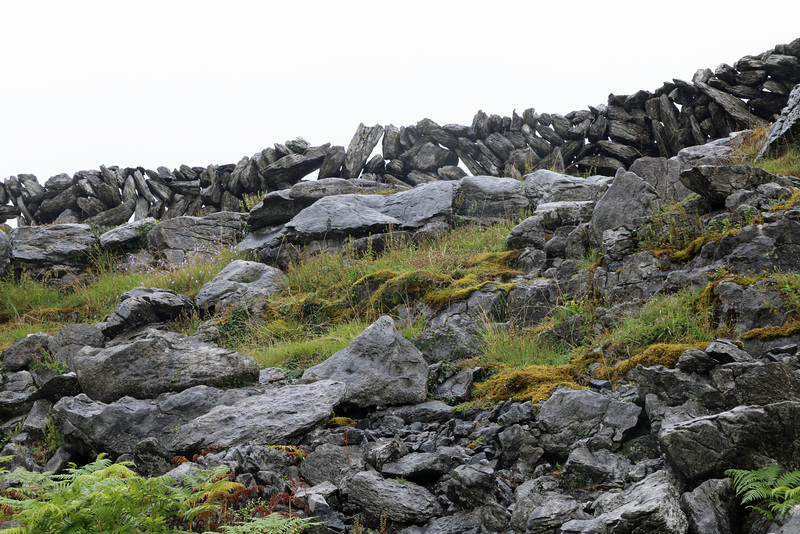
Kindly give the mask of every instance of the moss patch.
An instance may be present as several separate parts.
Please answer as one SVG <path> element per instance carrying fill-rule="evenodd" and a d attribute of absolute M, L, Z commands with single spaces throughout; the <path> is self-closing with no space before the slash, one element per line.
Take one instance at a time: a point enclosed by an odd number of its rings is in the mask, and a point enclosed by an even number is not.
<path fill-rule="evenodd" d="M 755 339 L 763 341 L 767 341 L 778 338 L 791 336 L 800 333 L 800 321 L 795 320 L 783 325 L 777 326 L 753 329 L 740 335 L 741 338 L 747 340 L 751 340 Z"/>
<path fill-rule="evenodd" d="M 704 349 L 708 344 L 708 342 L 685 344 L 655 344 L 650 346 L 641 353 L 625 360 L 614 366 L 603 366 L 597 369 L 595 373 L 595 377 L 609 380 L 613 382 L 623 380 L 629 371 L 638 365 L 649 366 L 661 365 L 673 369 L 681 354 L 685 351 L 691 349 Z"/>
<path fill-rule="evenodd" d="M 482 399 L 488 399 L 495 402 L 512 399 L 536 402 L 549 398 L 559 385 L 573 389 L 586 389 L 582 383 L 585 377 L 573 366 L 568 364 L 557 366 L 538 365 L 519 369 L 511 369 L 501 372 L 485 382 L 475 386 L 474 397 Z"/>
<path fill-rule="evenodd" d="M 669 253 L 670 259 L 675 262 L 685 262 L 692 259 L 698 255 L 705 244 L 711 241 L 719 241 L 722 237 L 722 233 L 714 232 L 700 237 L 692 241 L 688 246 L 683 249 Z"/>

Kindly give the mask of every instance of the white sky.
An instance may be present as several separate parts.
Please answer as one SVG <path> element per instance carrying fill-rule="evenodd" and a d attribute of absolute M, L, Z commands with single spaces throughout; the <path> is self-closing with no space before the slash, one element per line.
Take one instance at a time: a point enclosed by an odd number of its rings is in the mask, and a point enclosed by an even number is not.
<path fill-rule="evenodd" d="M 346 146 L 359 123 L 409 125 L 427 117 L 439 123 L 470 124 L 477 109 L 506 116 L 532 106 L 540 112 L 564 113 L 605 102 L 609 93 L 628 94 L 640 89 L 654 90 L 671 78 L 689 79 L 698 68 L 710 68 L 800 37 L 800 1 L 769 0 L 769 6 L 736 0 L 606 1 L 502 1 L 443 0 L 286 2 L 252 1 L 71 1 L 0 0 L 0 180 L 19 173 L 36 173 L 41 183 L 54 174 L 111 165 L 147 167 L 233 163 L 274 143 L 302 136 L 315 145 L 329 142 Z"/>

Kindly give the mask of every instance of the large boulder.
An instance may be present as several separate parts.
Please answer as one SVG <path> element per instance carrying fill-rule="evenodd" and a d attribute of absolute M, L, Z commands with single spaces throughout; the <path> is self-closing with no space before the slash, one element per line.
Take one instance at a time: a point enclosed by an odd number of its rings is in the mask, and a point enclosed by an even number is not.
<path fill-rule="evenodd" d="M 105 248 L 134 246 L 146 244 L 149 232 L 157 223 L 157 219 L 150 217 L 133 222 L 129 222 L 101 234 L 99 238 L 100 245 Z"/>
<path fill-rule="evenodd" d="M 408 524 L 420 524 L 441 515 L 442 509 L 435 497 L 426 489 L 411 482 L 402 483 L 396 480 L 387 480 L 374 471 L 364 471 L 354 476 L 349 486 L 349 501 L 363 510 L 371 523 L 377 524 L 381 517 L 393 523 Z"/>
<path fill-rule="evenodd" d="M 468 176 L 460 180 L 459 188 L 453 203 L 453 212 L 456 216 L 470 220 L 493 222 L 515 218 L 525 213 L 530 204 L 521 183 L 517 180 L 510 178 L 500 178 L 489 176 Z"/>
<path fill-rule="evenodd" d="M 726 469 L 759 469 L 772 462 L 787 468 L 796 467 L 800 461 L 800 428 L 796 423 L 800 417 L 800 401 L 786 401 L 761 406 L 740 406 L 728 411 L 709 416 L 696 418 L 670 425 L 665 423 L 659 434 L 659 443 L 673 469 L 687 482 L 694 485 L 710 478 L 722 478 Z"/>
<path fill-rule="evenodd" d="M 216 444 L 226 447 L 237 445 L 287 445 L 299 443 L 307 433 L 329 421 L 332 411 L 345 397 L 346 385 L 340 382 L 324 380 L 313 384 L 293 385 L 269 390 L 262 394 L 250 396 L 229 405 L 221 405 L 181 426 L 174 432 L 174 448 L 180 451 L 195 451 Z"/>
<path fill-rule="evenodd" d="M 680 181 L 688 189 L 700 195 L 716 206 L 721 207 L 725 205 L 725 201 L 728 196 L 740 190 L 756 190 L 761 184 L 774 183 L 784 187 L 798 187 L 800 183 L 798 178 L 774 175 L 762 169 L 745 165 L 714 166 L 710 165 L 694 166 L 680 173 Z"/>
<path fill-rule="evenodd" d="M 145 325 L 172 320 L 188 314 L 194 309 L 194 303 L 190 298 L 172 291 L 159 288 L 146 288 L 142 287 L 133 289 L 120 295 L 120 302 L 114 312 L 110 314 L 106 321 L 98 324 L 103 334 L 112 338 L 124 332 L 138 328 Z"/>
<path fill-rule="evenodd" d="M 198 308 L 212 311 L 241 303 L 249 306 L 254 302 L 262 301 L 271 295 L 279 291 L 285 282 L 285 277 L 281 270 L 257 262 L 241 260 L 235 260 L 228 265 L 200 289 L 195 299 Z"/>
<path fill-rule="evenodd" d="M 154 250 L 164 253 L 170 263 L 179 263 L 198 255 L 212 255 L 236 243 L 242 236 L 242 232 L 247 215 L 234 212 L 219 212 L 203 217 L 182 216 L 163 221 L 155 225 L 148 234 L 148 244 Z"/>
<path fill-rule="evenodd" d="M 610 185 L 612 178 L 603 176 L 593 176 L 586 178 L 580 178 L 559 173 L 544 169 L 540 169 L 533 173 L 525 176 L 523 186 L 525 193 L 533 207 L 537 207 L 540 203 L 586 201 L 595 201 L 601 198 Z"/>
<path fill-rule="evenodd" d="M 680 172 L 684 168 L 677 158 L 640 157 L 630 166 L 629 171 L 637 175 L 654 187 L 660 198 L 668 203 L 685 199 L 691 192 L 680 181 Z"/>
<path fill-rule="evenodd" d="M 659 198 L 655 188 L 634 173 L 619 169 L 610 187 L 596 205 L 591 221 L 591 226 L 597 242 L 601 242 L 603 233 L 606 230 L 622 227 L 633 229 L 635 219 L 645 216 L 650 214 L 654 204 Z"/>
<path fill-rule="evenodd" d="M 686 534 L 688 530 L 688 521 L 679 503 L 680 485 L 666 470 L 657 472 L 616 494 L 607 494 L 594 503 L 596 517 L 592 519 L 579 519 L 571 520 L 561 525 L 560 533 L 580 533 L 601 532 L 609 534 L 625 534 L 637 532 L 648 532 L 664 534 Z"/>
<path fill-rule="evenodd" d="M 605 395 L 589 390 L 573 390 L 560 387 L 550 398 L 542 403 L 537 419 L 537 423 L 542 432 L 538 442 L 546 452 L 566 458 L 575 447 L 578 440 L 585 438 L 592 438 L 603 441 L 611 449 L 618 449 L 626 435 L 636 427 L 642 409 L 634 404 L 619 401 Z"/>
<path fill-rule="evenodd" d="M 384 315 L 357 336 L 348 347 L 337 352 L 325 361 L 306 370 L 301 380 L 302 384 L 327 379 L 341 381 L 348 387 L 344 402 L 358 407 L 369 407 L 419 403 L 425 400 L 427 392 L 428 367 L 420 351 L 399 333 L 390 317 Z"/>
<path fill-rule="evenodd" d="M 10 236 L 12 266 L 16 268 L 27 269 L 37 273 L 52 266 L 75 266 L 85 263 L 90 252 L 97 246 L 98 242 L 89 225 L 79 224 L 60 224 L 49 226 L 33 226 L 19 227 L 12 230 Z"/>
<path fill-rule="evenodd" d="M 53 418 L 62 437 L 65 448 L 71 453 L 81 457 L 93 457 L 103 451 L 116 457 L 124 454 L 132 454 L 137 444 L 146 438 L 156 438 L 168 452 L 176 452 L 173 443 L 176 430 L 193 419 L 207 413 L 218 404 L 230 404 L 247 394 L 246 390 L 222 390 L 205 386 L 196 386 L 177 393 L 165 393 L 154 399 L 136 399 L 126 396 L 115 402 L 107 403 L 93 400 L 84 394 L 60 399 L 53 408 Z"/>
<path fill-rule="evenodd" d="M 385 232 L 392 227 L 398 228 L 402 223 L 398 219 L 384 214 L 379 211 L 383 204 L 383 198 L 378 195 L 355 195 L 349 194 L 322 198 L 302 211 L 286 224 L 287 234 L 292 241 L 306 243 L 315 240 L 341 238 L 349 236 L 359 237 Z"/>
<path fill-rule="evenodd" d="M 217 387 L 227 387 L 251 385 L 258 382 L 259 370 L 255 361 L 251 357 L 202 342 L 197 339 L 176 333 L 150 330 L 144 338 L 106 348 L 84 348 L 72 356 L 72 363 L 83 391 L 91 398 L 103 402 L 112 402 L 124 396 L 139 398 L 153 398 L 168 391 L 180 391 L 198 385 L 207 385 Z"/>
<path fill-rule="evenodd" d="M 384 196 L 384 204 L 378 209 L 383 214 L 400 220 L 403 228 L 419 228 L 433 221 L 439 220 L 449 222 L 452 214 L 452 206 L 457 184 L 453 182 L 435 182 L 427 184 L 423 184 L 410 190 Z"/>

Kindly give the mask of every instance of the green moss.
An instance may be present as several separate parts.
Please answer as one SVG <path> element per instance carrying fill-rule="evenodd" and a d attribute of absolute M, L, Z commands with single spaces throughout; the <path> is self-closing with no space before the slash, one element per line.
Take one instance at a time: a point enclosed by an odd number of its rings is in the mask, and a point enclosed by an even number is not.
<path fill-rule="evenodd" d="M 432 291 L 449 285 L 451 281 L 450 277 L 426 270 L 415 270 L 394 277 L 385 281 L 371 296 L 372 306 L 377 310 L 385 312 L 401 304 L 408 304 L 423 299 L 425 295 Z"/>
<path fill-rule="evenodd" d="M 772 206 L 769 211 L 772 213 L 787 210 L 793 208 L 800 200 L 800 189 L 793 189 L 793 192 L 789 199 L 782 203 Z"/>
<path fill-rule="evenodd" d="M 698 255 L 705 244 L 711 241 L 719 241 L 722 237 L 722 233 L 714 232 L 694 239 L 686 248 L 669 253 L 669 256 L 672 261 L 679 262 L 685 262 L 692 259 Z"/>
<path fill-rule="evenodd" d="M 549 398 L 559 385 L 573 389 L 586 389 L 582 382 L 584 378 L 574 366 L 568 364 L 557 366 L 538 365 L 517 369 L 511 369 L 501 372 L 485 382 L 475 386 L 474 397 L 478 399 L 488 399 L 496 402 L 511 399 L 536 402 Z"/>
<path fill-rule="evenodd" d="M 356 423 L 353 419 L 346 417 L 332 417 L 327 424 L 328 427 L 345 427 L 343 426 L 351 427 L 355 427 Z"/>
<path fill-rule="evenodd" d="M 800 321 L 792 321 L 783 325 L 770 327 L 758 328 L 751 330 L 740 335 L 741 339 L 750 340 L 755 339 L 763 341 L 768 341 L 773 339 L 791 336 L 800 333 Z"/>
<path fill-rule="evenodd" d="M 692 349 L 704 349 L 709 344 L 706 342 L 689 344 L 685 343 L 675 344 L 655 344 L 650 346 L 641 353 L 625 360 L 614 366 L 602 366 L 595 371 L 595 377 L 609 380 L 613 382 L 623 380 L 629 371 L 638 365 L 649 366 L 661 365 L 669 368 L 673 368 L 681 354 L 687 350 Z"/>

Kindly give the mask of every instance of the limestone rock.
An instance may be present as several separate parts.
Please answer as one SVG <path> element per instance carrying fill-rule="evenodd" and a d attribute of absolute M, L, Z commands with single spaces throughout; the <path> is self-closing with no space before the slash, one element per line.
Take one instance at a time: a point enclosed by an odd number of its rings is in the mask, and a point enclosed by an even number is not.
<path fill-rule="evenodd" d="M 511 178 L 498 178 L 490 176 L 468 176 L 459 181 L 459 189 L 453 204 L 454 215 L 468 219 L 486 221 L 495 221 L 511 219 L 520 215 L 529 207 L 529 202 L 519 181 Z"/>
<path fill-rule="evenodd" d="M 326 379 L 341 381 L 347 385 L 347 391 L 344 401 L 355 406 L 365 407 L 420 403 L 426 398 L 428 367 L 419 350 L 397 331 L 391 318 L 387 316 L 383 316 L 356 337 L 348 347 L 339 351 L 325 361 L 306 370 L 302 378 L 303 384 Z"/>
<path fill-rule="evenodd" d="M 132 222 L 127 223 L 101 234 L 99 238 L 100 245 L 105 248 L 118 247 L 124 247 L 128 245 L 146 244 L 147 240 L 147 235 L 149 231 L 157 222 L 154 218 L 149 217 Z"/>
<path fill-rule="evenodd" d="M 88 254 L 98 242 L 88 225 L 80 224 L 60 224 L 49 226 L 33 226 L 19 227 L 13 230 L 10 235 L 11 247 L 11 261 L 14 266 L 24 268 L 40 268 L 44 265 L 77 265 L 85 261 Z"/>
<path fill-rule="evenodd" d="M 327 422 L 333 409 L 343 401 L 346 393 L 345 383 L 323 380 L 313 384 L 293 385 L 269 390 L 262 394 L 250 396 L 229 405 L 220 405 L 180 427 L 175 433 L 175 449 L 181 451 L 198 450 L 213 444 L 219 444 L 225 447 L 243 444 L 258 445 L 278 445 L 297 444 L 313 429 Z"/>
<path fill-rule="evenodd" d="M 211 280 L 202 287 L 194 299 L 198 308 L 211 310 L 220 309 L 240 303 L 251 305 L 255 301 L 262 300 L 279 291 L 285 282 L 285 275 L 278 269 L 256 262 L 241 260 L 235 260 L 228 265 Z"/>
<path fill-rule="evenodd" d="M 236 352 L 220 348 L 177 333 L 152 330 L 144 338 L 101 349 L 84 348 L 72 357 L 72 363 L 83 391 L 92 399 L 108 403 L 125 396 L 137 398 L 153 398 L 168 391 L 181 391 L 197 385 L 206 385 L 216 387 L 227 387 L 251 385 L 258 382 L 259 375 L 258 366 L 252 358 Z"/>
<path fill-rule="evenodd" d="M 792 89 L 785 108 L 782 110 L 780 118 L 772 124 L 761 147 L 758 157 L 763 157 L 765 154 L 772 153 L 778 154 L 784 151 L 788 141 L 794 138 L 800 137 L 800 83 Z"/>
<path fill-rule="evenodd" d="M 380 125 L 376 125 L 372 127 L 368 127 L 361 123 L 358 128 L 348 147 L 342 167 L 342 178 L 357 178 L 361 173 L 367 160 L 383 134 L 384 128 Z"/>
<path fill-rule="evenodd" d="M 691 484 L 699 483 L 709 478 L 721 478 L 726 469 L 756 469 L 771 461 L 784 466 L 796 465 L 800 432 L 795 422 L 800 415 L 800 403 L 795 401 L 786 401 L 760 406 L 739 406 L 729 411 L 663 427 L 659 435 L 659 442 L 669 462 L 678 474 Z"/>
<path fill-rule="evenodd" d="M 379 197 L 368 195 L 340 195 L 322 198 L 309 207 L 304 209 L 287 224 L 286 228 L 292 240 L 305 243 L 318 239 L 352 236 L 365 236 L 371 234 L 386 232 L 392 226 L 399 227 L 401 223 L 398 219 L 383 214 L 379 210 L 384 201 Z"/>
<path fill-rule="evenodd" d="M 610 188 L 597 203 L 591 221 L 592 228 L 598 242 L 600 241 L 605 230 L 621 227 L 632 229 L 635 219 L 650 214 L 654 202 L 658 199 L 658 195 L 654 187 L 633 173 L 619 170 L 616 174 Z"/>
<path fill-rule="evenodd" d="M 716 206 L 724 206 L 727 197 L 739 190 L 754 190 L 762 184 L 773 183 L 786 187 L 795 187 L 800 185 L 800 179 L 774 175 L 762 169 L 745 165 L 716 166 L 700 165 L 681 172 L 680 177 L 681 183 L 692 191 L 697 193 Z"/>
<path fill-rule="evenodd" d="M 0 229 L 0 277 L 4 276 L 9 269 L 11 264 L 11 242 L 7 235 Z"/>
<path fill-rule="evenodd" d="M 244 226 L 244 214 L 229 212 L 219 212 L 203 217 L 197 217 L 185 216 L 173 218 L 156 224 L 151 230 L 148 236 L 148 243 L 151 248 L 158 251 L 173 249 L 183 251 L 193 251 L 213 253 L 238 241 Z"/>
<path fill-rule="evenodd" d="M 137 444 L 146 438 L 156 438 L 169 452 L 176 453 L 173 442 L 177 429 L 195 418 L 207 413 L 219 403 L 234 403 L 237 390 L 225 391 L 205 386 L 196 386 L 177 393 L 164 393 L 156 399 L 141 400 L 126 396 L 113 403 L 104 403 L 93 400 L 84 394 L 61 398 L 53 408 L 53 417 L 67 449 L 78 456 L 93 457 L 100 452 L 106 452 L 114 456 L 133 453 Z"/>
<path fill-rule="evenodd" d="M 441 515 L 442 509 L 433 494 L 423 487 L 409 481 L 402 483 L 395 480 L 385 479 L 379 474 L 373 471 L 364 471 L 354 476 L 349 487 L 349 498 L 351 503 L 361 508 L 368 517 L 371 523 L 376 524 L 381 517 L 385 517 L 390 522 L 403 524 L 420 524 Z"/>
<path fill-rule="evenodd" d="M 636 426 L 642 409 L 634 404 L 617 401 L 608 396 L 588 390 L 573 390 L 560 387 L 549 399 L 543 402 L 537 419 L 538 425 L 542 431 L 539 441 L 540 445 L 549 453 L 567 457 L 578 439 L 595 437 L 604 440 L 609 448 L 618 447 L 627 433 Z"/>
<path fill-rule="evenodd" d="M 533 208 L 542 203 L 569 201 L 596 201 L 605 193 L 611 182 L 611 178 L 603 176 L 593 176 L 586 178 L 579 178 L 543 169 L 540 169 L 531 174 L 525 176 L 523 188 Z"/>
<path fill-rule="evenodd" d="M 665 534 L 686 534 L 688 529 L 688 521 L 679 504 L 680 484 L 665 471 L 660 471 L 616 494 L 609 495 L 595 504 L 595 518 L 583 520 L 571 520 L 560 527 L 560 533 L 574 533 L 605 532 L 609 534 L 620 534 L 632 532 L 657 532 Z"/>
<path fill-rule="evenodd" d="M 114 337 L 124 332 L 149 324 L 171 320 L 191 312 L 195 308 L 192 300 L 173 291 L 159 288 L 148 288 L 140 287 L 124 293 L 120 296 L 120 302 L 114 312 L 102 323 L 98 324 L 103 334 L 109 337 Z"/>

